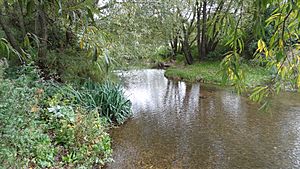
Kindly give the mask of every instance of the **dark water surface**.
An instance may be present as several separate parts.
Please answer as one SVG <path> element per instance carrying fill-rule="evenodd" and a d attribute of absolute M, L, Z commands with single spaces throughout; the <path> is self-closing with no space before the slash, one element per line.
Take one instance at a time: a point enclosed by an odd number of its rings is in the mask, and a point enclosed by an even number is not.
<path fill-rule="evenodd" d="M 107 167 L 113 169 L 156 168 L 169 169 L 173 168 L 210 169 L 229 169 L 240 168 L 245 169 L 262 168 L 279 169 L 300 168 L 300 94 L 284 93 L 276 98 L 270 111 L 264 113 L 258 111 L 259 106 L 253 103 L 246 98 L 235 94 L 231 90 L 197 84 L 187 84 L 183 82 L 176 82 L 168 81 L 163 75 L 163 70 L 141 70 L 122 73 L 127 94 L 133 103 L 133 118 L 120 127 L 112 130 L 113 146 L 114 151 L 113 156 L 115 162 Z"/>

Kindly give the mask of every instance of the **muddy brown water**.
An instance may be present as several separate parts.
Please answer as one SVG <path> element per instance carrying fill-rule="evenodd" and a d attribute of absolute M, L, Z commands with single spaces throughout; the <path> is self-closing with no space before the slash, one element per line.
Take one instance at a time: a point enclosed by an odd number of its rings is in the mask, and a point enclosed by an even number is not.
<path fill-rule="evenodd" d="M 273 100 L 272 108 L 267 112 L 258 111 L 259 106 L 251 102 L 245 97 L 239 96 L 229 89 L 222 89 L 217 87 L 199 84 L 187 84 L 183 82 L 175 82 L 167 80 L 163 74 L 163 70 L 140 70 L 124 72 L 120 74 L 124 82 L 126 93 L 133 103 L 133 118 L 118 128 L 112 130 L 113 146 L 113 157 L 115 162 L 109 164 L 107 168 L 114 169 L 140 169 L 144 168 L 171 169 L 231 169 L 238 168 L 245 169 L 262 168 L 279 169 L 300 168 L 300 95 L 295 93 L 283 93 Z"/>

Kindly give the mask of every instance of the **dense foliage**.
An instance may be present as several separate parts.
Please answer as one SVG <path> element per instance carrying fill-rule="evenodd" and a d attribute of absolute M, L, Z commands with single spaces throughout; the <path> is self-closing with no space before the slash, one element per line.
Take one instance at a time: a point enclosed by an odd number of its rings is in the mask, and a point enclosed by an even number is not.
<path fill-rule="evenodd" d="M 0 161 L 7 168 L 50 167 L 72 167 L 100 165 L 110 160 L 111 149 L 109 137 L 106 132 L 105 121 L 121 124 L 131 115 L 131 102 L 125 98 L 121 86 L 112 83 L 112 71 L 131 62 L 142 66 L 142 62 L 151 62 L 155 64 L 165 62 L 173 64 L 175 72 L 190 79 L 210 78 L 225 84 L 233 84 L 239 92 L 244 92 L 250 85 L 253 90 L 250 99 L 266 104 L 271 96 L 283 90 L 300 91 L 300 44 L 299 40 L 300 28 L 300 1 L 292 0 L 281 1 L 277 0 L 158 0 L 154 1 L 110 0 L 105 1 L 93 0 L 0 0 L 0 77 L 0 111 L 1 142 Z M 216 60 L 220 63 L 221 68 L 214 64 L 207 66 L 205 60 Z M 252 63 L 258 70 L 254 71 L 243 63 Z M 258 80 L 254 80 L 258 72 L 263 72 Z M 217 69 L 223 74 L 210 74 Z"/>
<path fill-rule="evenodd" d="M 29 66 L 24 66 L 16 72 L 14 78 L 5 78 L 5 72 L 4 68 L 5 62 L 1 62 L 0 97 L 0 131 L 1 135 L 0 146 L 0 161 L 3 168 L 28 168 L 33 167 L 42 168 L 81 167 L 90 168 L 94 166 L 101 166 L 111 161 L 111 140 L 109 136 L 106 132 L 110 121 L 123 122 L 131 113 L 130 101 L 124 98 L 121 87 L 112 85 L 113 84 L 99 85 L 93 85 L 98 87 L 77 89 L 64 85 L 45 81 L 41 79 L 36 68 Z M 106 97 L 116 98 L 118 100 L 110 100 Z M 13 77 L 10 70 L 5 71 Z"/>

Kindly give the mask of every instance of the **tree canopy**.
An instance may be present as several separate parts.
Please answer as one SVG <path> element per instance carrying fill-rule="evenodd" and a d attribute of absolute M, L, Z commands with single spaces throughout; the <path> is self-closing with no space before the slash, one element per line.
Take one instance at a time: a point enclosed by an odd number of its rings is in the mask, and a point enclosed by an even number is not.
<path fill-rule="evenodd" d="M 220 50 L 218 54 L 223 60 L 222 64 L 224 81 L 228 80 L 232 81 L 240 92 L 244 90 L 244 74 L 240 64 L 246 59 L 254 60 L 272 72 L 271 76 L 266 85 L 255 88 L 251 98 L 260 102 L 265 97 L 284 89 L 298 90 L 300 86 L 300 77 L 299 36 L 300 2 L 293 0 L 282 1 L 274 0 L 168 0 L 159 0 L 155 1 L 147 0 L 142 1 L 136 0 L 110 0 L 106 1 L 88 0 L 73 0 L 69 1 L 55 0 L 1 0 L 0 21 L 3 37 L 1 44 L 2 54 L 11 51 L 21 63 L 34 61 L 42 68 L 48 67 L 46 63 L 50 58 L 46 55 L 52 51 L 62 52 L 69 48 L 85 51 L 85 56 L 100 67 L 102 71 L 107 71 L 111 65 L 141 58 L 151 58 L 157 50 L 163 47 L 168 50 L 168 56 L 174 59 L 177 54 L 182 54 L 185 58 L 185 63 L 190 64 L 204 60 Z"/>

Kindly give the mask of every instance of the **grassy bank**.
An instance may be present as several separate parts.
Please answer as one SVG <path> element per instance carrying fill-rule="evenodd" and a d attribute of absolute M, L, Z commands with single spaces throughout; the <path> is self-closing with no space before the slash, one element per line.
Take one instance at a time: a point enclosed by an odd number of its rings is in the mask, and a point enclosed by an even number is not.
<path fill-rule="evenodd" d="M 100 167 L 111 161 L 111 156 L 112 152 L 111 145 L 111 139 L 107 131 L 111 123 L 121 124 L 131 115 L 131 102 L 124 97 L 123 92 L 120 86 L 109 83 L 97 84 L 99 83 L 87 83 L 83 85 L 57 83 L 52 81 L 45 81 L 39 76 L 39 72 L 35 67 L 29 66 L 22 66 L 15 72 L 9 72 L 6 65 L 0 61 L 0 161 L 2 168 L 95 168 Z"/>
<path fill-rule="evenodd" d="M 209 62 L 204 62 L 186 66 L 180 65 L 176 65 L 167 69 L 165 73 L 165 76 L 170 79 L 186 81 L 187 82 L 201 82 L 205 83 L 218 84 L 218 85 L 222 83 L 222 74 L 221 72 L 220 61 L 211 61 Z M 253 66 L 248 64 L 244 64 L 242 67 L 245 73 L 247 86 L 254 86 L 262 83 L 266 80 L 267 76 L 269 73 L 263 67 L 257 66 Z"/>

